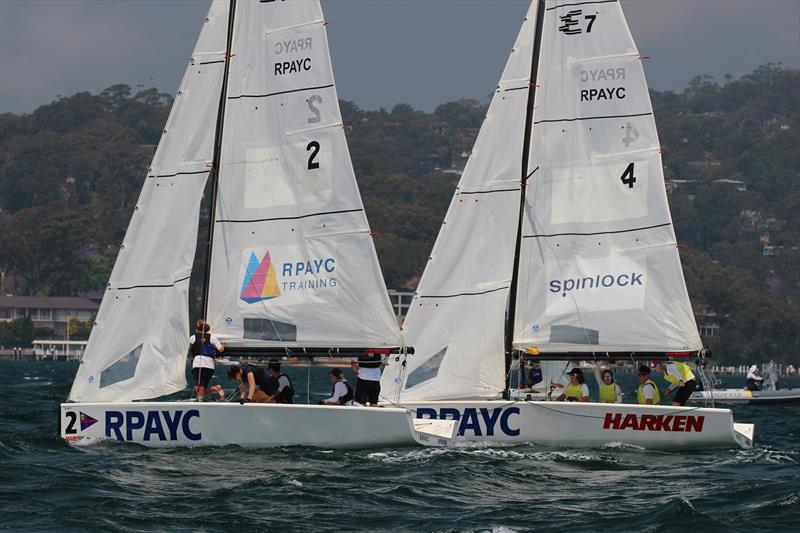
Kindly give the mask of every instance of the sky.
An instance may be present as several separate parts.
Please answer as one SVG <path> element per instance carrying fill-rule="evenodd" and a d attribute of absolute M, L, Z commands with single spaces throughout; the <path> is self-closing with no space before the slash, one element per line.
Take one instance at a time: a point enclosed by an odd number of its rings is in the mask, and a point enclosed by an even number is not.
<path fill-rule="evenodd" d="M 524 0 L 323 0 L 339 98 L 353 101 L 363 109 L 390 108 L 401 102 L 429 112 L 439 104 L 465 97 L 487 101 L 499 77 L 529 2 Z M 209 4 L 208 0 L 0 0 L 0 112 L 28 113 L 40 105 L 80 91 L 98 92 L 115 83 L 157 88 L 170 94 L 176 91 Z M 652 57 L 645 63 L 648 82 L 653 89 L 681 90 L 694 75 L 711 74 L 721 81 L 726 73 L 738 77 L 768 62 L 780 62 L 792 68 L 800 68 L 800 0 L 622 0 L 622 5 L 641 54 Z"/>

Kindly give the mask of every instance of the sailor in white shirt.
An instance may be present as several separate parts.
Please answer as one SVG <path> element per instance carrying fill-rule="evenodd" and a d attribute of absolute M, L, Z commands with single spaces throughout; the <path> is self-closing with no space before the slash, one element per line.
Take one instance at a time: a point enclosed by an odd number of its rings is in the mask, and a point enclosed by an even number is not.
<path fill-rule="evenodd" d="M 376 353 L 369 353 L 351 362 L 351 368 L 357 375 L 355 398 L 355 402 L 362 405 L 367 405 L 367 403 L 374 407 L 378 406 L 380 391 L 381 368 L 383 363 L 381 355 Z"/>
<path fill-rule="evenodd" d="M 215 355 L 224 351 L 224 347 L 217 337 L 210 333 L 210 327 L 208 323 L 201 319 L 196 322 L 195 334 L 189 337 L 189 351 L 193 355 L 192 374 L 195 380 L 195 390 L 198 401 L 204 401 L 206 392 L 215 392 L 219 394 L 220 398 L 224 400 L 224 391 L 220 385 L 209 386 L 215 370 Z"/>
<path fill-rule="evenodd" d="M 756 391 L 761 390 L 761 386 L 764 379 L 764 377 L 760 376 L 756 365 L 752 365 L 749 369 L 746 377 L 747 389 L 751 391 Z"/>
<path fill-rule="evenodd" d="M 354 394 L 352 388 L 343 376 L 341 370 L 337 368 L 333 368 L 328 374 L 333 387 L 332 393 L 330 397 L 320 402 L 327 405 L 347 405 L 351 404 Z"/>

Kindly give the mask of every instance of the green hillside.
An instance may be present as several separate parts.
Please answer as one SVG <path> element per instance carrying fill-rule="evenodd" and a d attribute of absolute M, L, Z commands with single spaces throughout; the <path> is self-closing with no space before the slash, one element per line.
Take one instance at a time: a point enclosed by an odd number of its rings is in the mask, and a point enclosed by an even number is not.
<path fill-rule="evenodd" d="M 701 323 L 710 327 L 704 340 L 724 362 L 795 359 L 800 351 L 800 117 L 800 72 L 769 64 L 740 79 L 719 83 L 705 76 L 694 78 L 683 92 L 651 92 L 664 154 L 665 172 L 689 290 Z M 129 86 L 115 85 L 96 95 L 80 93 L 43 106 L 26 115 L 0 114 L 0 269 L 5 271 L 5 293 L 40 295 L 71 295 L 104 287 L 171 104 L 171 97 L 152 89 L 133 94 Z M 481 102 L 464 100 L 445 104 L 428 114 L 401 103 L 390 110 L 362 111 L 353 102 L 341 102 L 351 153 L 388 287 L 413 287 L 424 265 L 487 107 Z"/>

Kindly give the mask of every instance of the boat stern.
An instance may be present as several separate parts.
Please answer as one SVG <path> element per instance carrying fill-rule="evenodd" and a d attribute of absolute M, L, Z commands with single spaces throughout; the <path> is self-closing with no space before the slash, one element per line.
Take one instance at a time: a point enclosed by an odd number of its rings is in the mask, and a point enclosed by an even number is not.
<path fill-rule="evenodd" d="M 755 426 L 754 424 L 738 423 L 733 422 L 733 435 L 736 442 L 743 448 L 753 448 Z"/>

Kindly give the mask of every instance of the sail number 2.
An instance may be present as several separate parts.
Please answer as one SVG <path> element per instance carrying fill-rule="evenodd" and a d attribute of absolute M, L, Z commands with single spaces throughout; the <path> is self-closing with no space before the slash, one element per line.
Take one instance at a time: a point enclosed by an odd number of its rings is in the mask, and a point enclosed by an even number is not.
<path fill-rule="evenodd" d="M 310 124 L 319 123 L 321 120 L 321 114 L 317 104 L 321 104 L 323 101 L 321 95 L 313 94 L 306 100 L 308 107 L 312 114 L 312 116 L 308 118 L 307 123 Z M 320 167 L 319 163 L 315 160 L 320 150 L 320 144 L 316 141 L 310 141 L 307 145 L 306 149 L 310 154 L 308 160 L 308 170 L 318 169 Z"/>
<path fill-rule="evenodd" d="M 311 152 L 308 159 L 308 170 L 312 170 L 317 169 L 320 167 L 319 163 L 315 161 L 315 157 L 316 158 L 320 150 L 320 146 L 319 142 L 315 141 L 310 141 L 307 145 L 306 151 Z"/>
<path fill-rule="evenodd" d="M 78 432 L 76 426 L 78 418 L 77 414 L 72 411 L 66 411 L 65 416 L 70 420 L 64 432 L 66 435 L 75 434 Z"/>
<path fill-rule="evenodd" d="M 634 174 L 634 164 L 632 161 L 626 168 L 622 175 L 620 177 L 621 182 L 625 185 L 627 185 L 631 190 L 634 186 L 634 184 L 637 180 Z"/>

